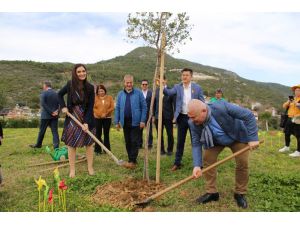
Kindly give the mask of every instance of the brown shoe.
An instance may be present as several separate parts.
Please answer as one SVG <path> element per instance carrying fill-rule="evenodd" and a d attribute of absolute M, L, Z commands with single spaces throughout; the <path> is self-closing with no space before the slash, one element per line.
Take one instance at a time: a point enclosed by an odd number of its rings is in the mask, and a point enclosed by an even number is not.
<path fill-rule="evenodd" d="M 181 169 L 181 165 L 173 165 L 171 169 L 171 171 L 175 171 L 179 169 Z"/>
<path fill-rule="evenodd" d="M 126 162 L 124 165 L 125 168 L 130 169 L 135 169 L 136 168 L 136 164 L 131 162 Z"/>

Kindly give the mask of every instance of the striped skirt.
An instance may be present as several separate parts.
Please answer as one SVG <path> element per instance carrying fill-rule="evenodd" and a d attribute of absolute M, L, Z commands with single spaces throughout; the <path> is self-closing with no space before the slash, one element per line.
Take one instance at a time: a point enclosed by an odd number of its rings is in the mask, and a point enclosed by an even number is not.
<path fill-rule="evenodd" d="M 70 118 L 68 118 L 68 121 L 66 121 L 63 131 L 61 140 L 68 146 L 75 147 L 73 148 L 80 147 L 88 146 L 94 143 L 93 139 L 88 135 L 88 134 L 83 131 L 81 127 L 77 125 L 75 121 L 74 121 Z M 74 106 L 73 109 L 72 115 L 76 118 L 81 122 L 83 121 L 84 112 L 83 109 L 79 106 Z M 94 127 L 93 129 L 89 131 L 92 132 L 95 136 L 96 131 Z"/>

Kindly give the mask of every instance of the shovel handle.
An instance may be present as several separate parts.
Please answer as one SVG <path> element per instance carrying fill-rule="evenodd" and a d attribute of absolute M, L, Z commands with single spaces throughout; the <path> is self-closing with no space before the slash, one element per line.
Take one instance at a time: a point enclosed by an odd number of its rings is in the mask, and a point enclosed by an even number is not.
<path fill-rule="evenodd" d="M 93 133 L 88 130 L 86 130 L 86 131 L 91 138 L 100 146 L 101 146 L 102 149 L 109 155 L 110 155 L 111 158 L 119 165 L 120 160 L 118 160 L 118 158 L 111 153 L 112 152 L 108 150 L 97 138 Z M 73 120 L 83 129 L 85 129 L 84 125 L 75 117 L 70 113 L 68 112 L 65 113 Z"/>
<path fill-rule="evenodd" d="M 172 185 L 157 193 L 149 197 L 145 202 L 150 202 L 155 199 L 167 192 L 195 178 L 194 177 L 193 175 L 190 176 Z M 246 147 L 223 159 L 207 167 L 202 170 L 202 173 L 204 173 L 216 167 L 237 156 L 242 154 L 247 151 L 251 149 L 250 146 L 246 146 Z M 260 144 L 264 142 L 264 140 L 262 140 L 261 139 Z"/>

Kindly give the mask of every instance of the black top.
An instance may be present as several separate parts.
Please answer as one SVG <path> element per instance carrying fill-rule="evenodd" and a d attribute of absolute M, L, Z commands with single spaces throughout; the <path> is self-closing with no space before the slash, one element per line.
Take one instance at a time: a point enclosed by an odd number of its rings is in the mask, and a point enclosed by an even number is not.
<path fill-rule="evenodd" d="M 83 122 L 88 124 L 89 128 L 90 129 L 94 127 L 94 118 L 93 111 L 95 95 L 94 92 L 94 86 L 89 83 L 88 83 L 87 87 L 88 85 L 87 93 L 84 93 L 88 95 L 88 102 L 85 104 L 80 105 L 84 108 L 84 120 Z M 71 81 L 68 81 L 67 83 L 58 93 L 59 104 L 61 108 L 67 107 L 68 109 L 71 114 L 72 112 L 72 110 L 75 105 L 74 105 L 72 101 L 71 90 Z M 64 95 L 67 94 L 67 106 L 66 105 L 64 99 Z"/>
<path fill-rule="evenodd" d="M 163 103 L 162 118 L 165 119 L 169 120 L 173 120 L 174 116 L 175 102 L 175 96 L 170 96 L 164 95 L 163 98 Z M 158 119 L 159 103 L 159 88 L 157 88 L 156 91 L 155 99 L 154 104 L 154 114 L 156 119 Z M 168 87 L 167 87 L 168 89 L 170 88 Z"/>

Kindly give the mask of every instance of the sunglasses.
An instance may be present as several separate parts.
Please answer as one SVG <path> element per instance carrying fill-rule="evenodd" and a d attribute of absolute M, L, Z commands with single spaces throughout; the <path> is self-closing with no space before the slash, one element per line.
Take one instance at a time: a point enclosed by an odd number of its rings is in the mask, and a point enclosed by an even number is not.
<path fill-rule="evenodd" d="M 149 85 L 147 84 L 141 84 L 144 86 L 145 85 Z"/>

